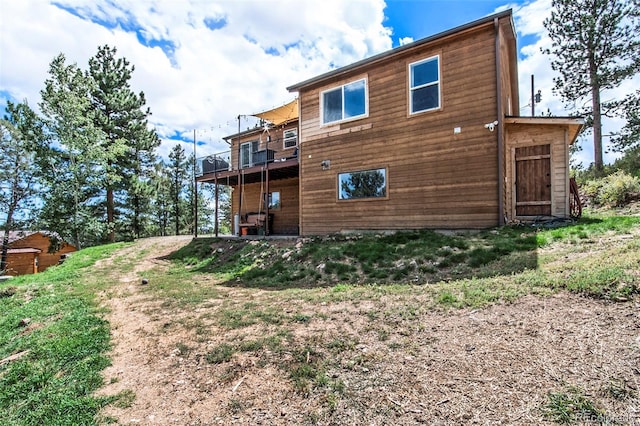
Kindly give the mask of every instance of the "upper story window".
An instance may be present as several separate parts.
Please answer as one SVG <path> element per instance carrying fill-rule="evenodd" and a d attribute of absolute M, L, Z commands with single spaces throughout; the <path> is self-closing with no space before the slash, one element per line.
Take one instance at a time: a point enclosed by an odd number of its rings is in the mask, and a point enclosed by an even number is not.
<path fill-rule="evenodd" d="M 326 124 L 358 118 L 366 116 L 367 110 L 366 79 L 361 79 L 321 93 L 322 120 L 322 124 Z"/>
<path fill-rule="evenodd" d="M 254 153 L 258 151 L 259 141 L 252 141 L 245 143 L 241 144 L 240 149 L 240 167 L 244 168 L 253 166 L 254 160 Z"/>
<path fill-rule="evenodd" d="M 297 134 L 297 129 L 288 129 L 283 132 L 283 148 L 285 149 L 297 146 L 297 139 L 298 141 Z"/>
<path fill-rule="evenodd" d="M 410 113 L 414 113 L 436 109 L 440 108 L 440 79 L 439 56 L 435 56 L 430 58 L 413 63 L 409 65 L 410 77 Z"/>

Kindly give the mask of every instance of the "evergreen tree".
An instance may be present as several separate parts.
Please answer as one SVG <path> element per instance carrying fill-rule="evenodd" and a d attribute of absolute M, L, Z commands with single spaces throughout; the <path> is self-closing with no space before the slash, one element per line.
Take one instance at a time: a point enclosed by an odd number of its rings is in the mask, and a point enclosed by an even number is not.
<path fill-rule="evenodd" d="M 94 113 L 90 95 L 94 89 L 94 82 L 83 73 L 75 64 L 67 65 L 64 54 L 60 54 L 51 62 L 49 72 L 50 77 L 45 81 L 45 89 L 41 92 L 42 100 L 40 104 L 49 138 L 53 142 L 48 153 L 49 166 L 46 182 L 47 190 L 42 192 L 44 204 L 40 219 L 42 224 L 49 229 L 57 232 L 65 239 L 80 248 L 87 244 L 93 244 L 101 241 L 107 229 L 104 223 L 100 218 L 101 212 L 97 201 L 100 193 L 101 178 L 99 173 L 108 159 L 108 153 L 103 150 L 105 134 L 94 126 Z"/>
<path fill-rule="evenodd" d="M 168 230 L 171 213 L 171 196 L 170 192 L 171 180 L 169 174 L 169 170 L 163 161 L 159 161 L 154 167 L 149 184 L 153 195 L 150 202 L 150 211 L 151 215 L 148 232 L 149 235 L 155 235 L 164 236 L 168 235 Z"/>
<path fill-rule="evenodd" d="M 624 127 L 612 138 L 613 146 L 616 151 L 624 153 L 622 157 L 616 161 L 615 165 L 633 175 L 640 177 L 640 90 L 637 90 L 635 93 L 628 95 L 621 104 L 620 115 L 625 119 L 626 123 Z"/>
<path fill-rule="evenodd" d="M 181 226 L 185 221 L 186 216 L 188 213 L 188 206 L 184 198 L 185 185 L 188 178 L 188 165 L 185 151 L 182 145 L 178 144 L 172 148 L 169 154 L 168 172 L 170 181 L 170 194 L 171 210 L 173 215 L 173 219 L 175 227 L 175 235 L 180 235 Z"/>
<path fill-rule="evenodd" d="M 591 105 L 578 111 L 578 115 L 585 115 L 593 129 L 594 151 L 594 164 L 597 171 L 603 169 L 602 133 L 602 117 L 610 115 L 615 108 L 615 103 L 603 102 L 601 96 L 603 91 L 617 87 L 640 70 L 640 27 L 636 15 L 640 0 L 552 0 L 551 17 L 545 20 L 544 24 L 552 41 L 552 47 L 543 51 L 552 56 L 552 68 L 561 75 L 554 79 L 555 86 L 554 90 L 561 95 L 565 102 L 574 105 L 589 101 Z"/>
<path fill-rule="evenodd" d="M 0 215 L 4 217 L 2 242 L 0 260 L 0 274 L 6 270 L 9 239 L 9 232 L 17 229 L 20 223 L 16 216 L 26 217 L 35 207 L 34 203 L 37 193 L 37 171 L 36 156 L 38 152 L 38 147 L 44 138 L 41 125 L 35 114 L 26 103 L 15 105 L 9 101 L 6 110 L 7 114 L 0 122 L 0 174 Z"/>
<path fill-rule="evenodd" d="M 97 54 L 89 60 L 89 75 L 95 82 L 91 94 L 94 111 L 94 125 L 103 131 L 106 136 L 101 147 L 106 153 L 103 175 L 103 185 L 106 195 L 106 218 L 109 229 L 108 240 L 115 241 L 116 237 L 117 209 L 115 195 L 118 190 L 121 194 L 121 203 L 130 214 L 125 214 L 128 223 L 122 223 L 121 227 L 123 232 L 128 228 L 135 236 L 140 237 L 142 227 L 141 216 L 148 205 L 149 187 L 148 189 L 149 172 L 155 161 L 154 151 L 159 145 L 159 140 L 154 131 L 148 129 L 147 117 L 151 114 L 149 109 L 143 110 L 146 100 L 143 92 L 136 94 L 131 90 L 129 81 L 135 68 L 124 58 L 116 58 L 117 50 L 106 45 L 98 48 Z"/>

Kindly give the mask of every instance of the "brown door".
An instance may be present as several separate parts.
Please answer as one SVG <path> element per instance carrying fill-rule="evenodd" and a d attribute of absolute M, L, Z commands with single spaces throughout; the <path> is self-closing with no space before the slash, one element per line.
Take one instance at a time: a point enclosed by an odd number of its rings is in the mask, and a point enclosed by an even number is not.
<path fill-rule="evenodd" d="M 527 147 L 516 148 L 515 152 L 516 174 L 516 216 L 551 216 L 551 165 L 550 144 Z"/>

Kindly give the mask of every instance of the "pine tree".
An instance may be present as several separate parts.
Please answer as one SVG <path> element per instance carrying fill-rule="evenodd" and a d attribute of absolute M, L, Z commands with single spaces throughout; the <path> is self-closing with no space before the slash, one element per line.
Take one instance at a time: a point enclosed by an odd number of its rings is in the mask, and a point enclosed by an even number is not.
<path fill-rule="evenodd" d="M 42 101 L 39 106 L 43 114 L 48 136 L 52 142 L 49 153 L 49 169 L 47 180 L 47 190 L 42 193 L 44 204 L 40 218 L 42 223 L 50 229 L 56 231 L 65 239 L 72 242 L 77 247 L 100 242 L 108 229 L 100 218 L 101 212 L 96 200 L 100 192 L 100 172 L 107 160 L 105 151 L 101 148 L 106 138 L 104 132 L 94 126 L 94 112 L 91 100 L 94 82 L 84 74 L 76 64 L 67 65 L 64 54 L 60 54 L 51 62 L 49 72 L 50 77 L 45 81 L 45 88 L 41 93 Z"/>
<path fill-rule="evenodd" d="M 170 181 L 170 187 L 171 207 L 175 229 L 175 235 L 180 235 L 181 228 L 181 224 L 185 222 L 188 211 L 188 207 L 184 198 L 185 185 L 188 178 L 188 166 L 185 151 L 182 145 L 178 144 L 172 148 L 169 154 L 168 172 Z"/>
<path fill-rule="evenodd" d="M 603 167 L 602 132 L 602 117 L 610 115 L 615 108 L 615 103 L 603 102 L 601 98 L 603 91 L 617 87 L 640 70 L 640 27 L 636 15 L 640 0 L 552 0 L 551 17 L 545 20 L 544 24 L 552 41 L 552 47 L 543 52 L 552 55 L 552 68 L 561 75 L 554 79 L 555 89 L 569 105 L 581 104 L 585 101 L 590 101 L 590 107 L 579 110 L 577 114 L 587 116 L 587 120 L 593 129 L 594 153 L 594 163 L 596 170 L 601 171 Z"/>
<path fill-rule="evenodd" d="M 0 122 L 0 174 L 0 213 L 4 217 L 2 242 L 0 260 L 0 274 L 6 270 L 9 241 L 9 231 L 16 230 L 19 223 L 17 216 L 27 217 L 35 208 L 35 199 L 37 195 L 37 171 L 36 158 L 39 146 L 44 138 L 41 125 L 35 114 L 26 103 L 16 105 L 8 101 L 6 109 L 7 114 Z"/>
<path fill-rule="evenodd" d="M 121 205 L 131 212 L 126 215 L 129 223 L 120 225 L 123 233 L 128 228 L 136 236 L 140 236 L 142 230 L 141 216 L 149 200 L 148 180 L 150 170 L 155 162 L 154 150 L 159 146 L 159 140 L 154 131 L 148 129 L 147 117 L 151 114 L 149 109 L 143 109 L 146 102 L 143 91 L 137 94 L 132 91 L 129 82 L 135 67 L 124 58 L 116 58 L 117 49 L 106 45 L 98 48 L 97 54 L 89 60 L 89 75 L 95 82 L 91 95 L 94 112 L 94 125 L 103 131 L 106 137 L 101 148 L 105 151 L 104 178 L 103 184 L 106 195 L 106 213 L 109 230 L 108 239 L 115 242 L 117 218 L 116 194 L 119 190 L 121 194 Z"/>
<path fill-rule="evenodd" d="M 162 161 L 158 161 L 155 166 L 150 180 L 150 184 L 153 194 L 150 204 L 153 221 L 152 221 L 150 234 L 155 235 L 164 236 L 168 235 L 168 228 L 171 215 L 171 192 L 170 194 L 171 181 L 168 166 Z"/>
<path fill-rule="evenodd" d="M 615 165 L 633 175 L 640 177 L 640 90 L 637 90 L 635 93 L 628 95 L 621 104 L 620 114 L 626 122 L 625 126 L 612 137 L 613 146 L 616 151 L 624 153 L 622 157 L 616 161 Z"/>

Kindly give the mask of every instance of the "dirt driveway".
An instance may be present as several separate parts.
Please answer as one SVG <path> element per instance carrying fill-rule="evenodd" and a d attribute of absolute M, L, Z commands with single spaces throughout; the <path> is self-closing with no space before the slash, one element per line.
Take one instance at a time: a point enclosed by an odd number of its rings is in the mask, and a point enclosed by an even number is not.
<path fill-rule="evenodd" d="M 532 425 L 550 423 L 544 412 L 549 409 L 550 395 L 574 409 L 579 424 L 640 424 L 640 307 L 638 300 L 621 303 L 607 303 L 564 293 L 548 296 L 527 296 L 511 304 L 498 304 L 482 310 L 428 310 L 422 292 L 394 294 L 376 293 L 376 297 L 328 297 L 332 289 L 277 291 L 225 286 L 203 276 L 183 283 L 185 292 L 206 287 L 213 291 L 207 299 L 181 304 L 153 292 L 154 281 L 141 285 L 141 272 L 169 269 L 162 257 L 190 241 L 190 236 L 142 239 L 107 261 L 113 265 L 107 279 L 113 280 L 113 287 L 102 295 L 113 337 L 112 366 L 104 371 L 105 385 L 100 394 L 113 395 L 121 392 L 128 397 L 102 411 L 105 423 L 109 417 L 119 424 L 165 425 L 293 425 L 304 424 L 339 425 L 418 425 L 503 424 Z M 120 268 L 117 260 L 136 258 L 133 267 Z M 576 407 L 576 402 L 590 402 L 593 410 Z"/>

